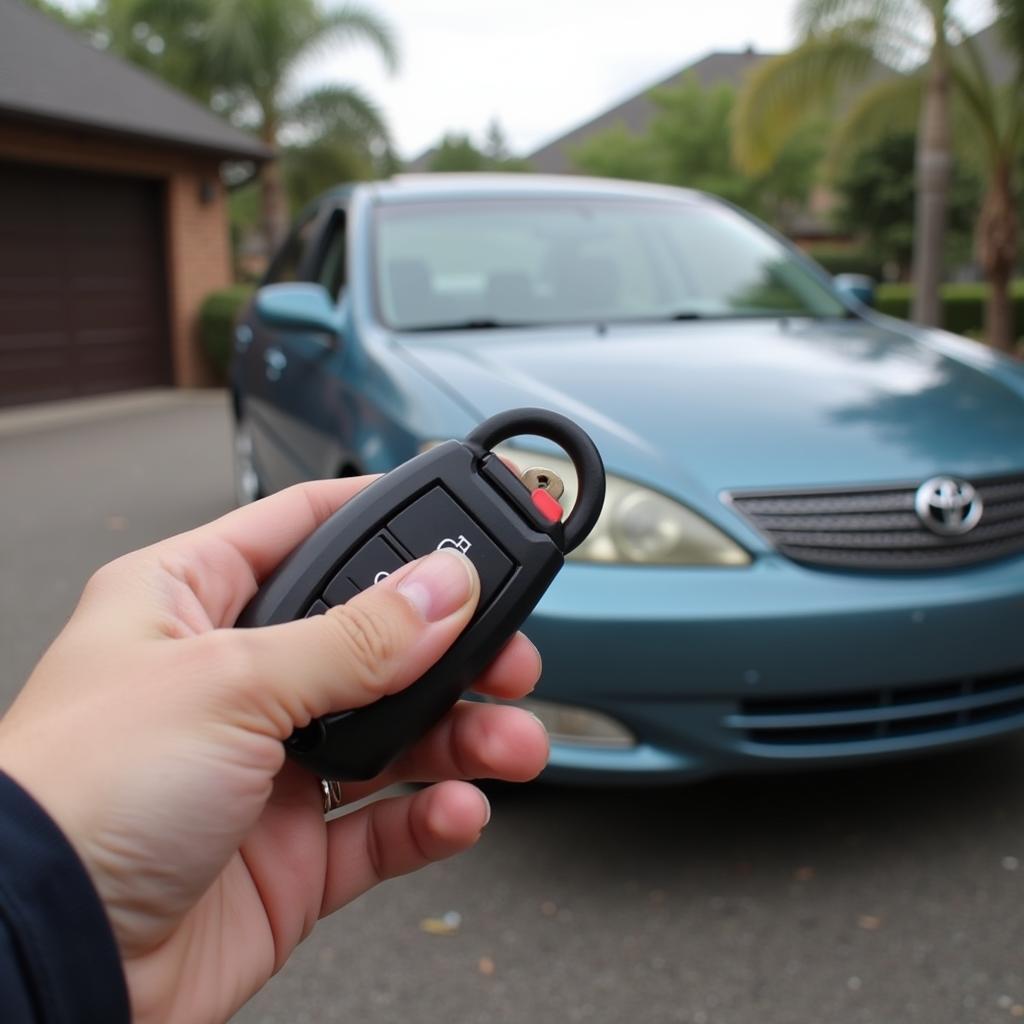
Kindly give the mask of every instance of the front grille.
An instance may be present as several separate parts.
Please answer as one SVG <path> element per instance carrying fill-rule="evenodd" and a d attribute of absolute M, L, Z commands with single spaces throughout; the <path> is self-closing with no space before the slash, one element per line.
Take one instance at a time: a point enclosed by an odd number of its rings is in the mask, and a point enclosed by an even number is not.
<path fill-rule="evenodd" d="M 942 537 L 925 528 L 913 510 L 917 484 L 867 489 L 734 493 L 726 495 L 733 505 L 786 556 L 805 564 L 851 569 L 901 571 L 944 569 L 997 559 L 1024 551 L 1024 474 L 971 481 L 983 502 L 984 512 L 978 525 L 963 537 Z"/>
<path fill-rule="evenodd" d="M 892 688 L 840 694 L 742 700 L 738 712 L 728 715 L 723 722 L 729 730 L 742 731 L 749 742 L 771 745 L 845 744 L 934 734 L 1024 716 L 1024 668 L 1007 673 L 904 688 Z"/>

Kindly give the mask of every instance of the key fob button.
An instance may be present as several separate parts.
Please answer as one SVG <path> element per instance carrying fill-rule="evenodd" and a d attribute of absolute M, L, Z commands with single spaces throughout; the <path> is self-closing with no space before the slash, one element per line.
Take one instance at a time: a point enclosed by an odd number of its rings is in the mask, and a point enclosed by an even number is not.
<path fill-rule="evenodd" d="M 315 616 L 326 612 L 329 606 L 323 600 L 316 600 L 310 607 L 305 616 L 306 618 Z"/>
<path fill-rule="evenodd" d="M 359 593 L 359 589 L 346 577 L 343 570 L 334 577 L 326 587 L 321 599 L 329 606 L 343 604 Z"/>
<path fill-rule="evenodd" d="M 365 544 L 348 560 L 342 565 L 339 571 L 325 590 L 325 598 L 330 605 L 339 604 L 350 598 L 357 591 L 366 589 L 385 578 L 406 563 L 380 535 Z"/>
<path fill-rule="evenodd" d="M 479 607 L 483 609 L 512 572 L 512 563 L 466 512 L 442 488 L 434 488 L 393 519 L 387 527 L 397 540 L 416 558 L 436 550 L 450 548 L 462 551 L 474 564 L 480 577 L 481 591 Z"/>

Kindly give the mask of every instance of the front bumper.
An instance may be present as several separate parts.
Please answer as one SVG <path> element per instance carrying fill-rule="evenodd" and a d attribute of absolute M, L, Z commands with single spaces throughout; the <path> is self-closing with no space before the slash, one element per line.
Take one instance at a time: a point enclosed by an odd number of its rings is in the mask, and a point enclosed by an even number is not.
<path fill-rule="evenodd" d="M 613 567 L 568 563 L 525 627 L 545 658 L 538 699 L 602 710 L 628 727 L 638 739 L 635 747 L 619 750 L 554 742 L 546 777 L 558 781 L 674 781 L 711 775 L 855 762 L 976 742 L 1024 727 L 1024 557 L 945 573 L 883 575 L 807 569 L 772 554 L 741 570 Z"/>

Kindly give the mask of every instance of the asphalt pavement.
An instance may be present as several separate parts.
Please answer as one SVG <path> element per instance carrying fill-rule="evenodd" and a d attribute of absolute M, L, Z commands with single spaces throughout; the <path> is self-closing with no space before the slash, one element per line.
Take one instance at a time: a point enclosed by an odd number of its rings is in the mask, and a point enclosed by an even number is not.
<path fill-rule="evenodd" d="M 234 1019 L 241 1024 L 311 1024 L 325 1020 L 370 1024 L 559 1024 L 566 1022 L 732 1024 L 986 1024 L 1024 1017 L 1024 740 L 952 755 L 853 771 L 729 780 L 671 789 L 571 789 L 537 786 L 492 789 L 493 819 L 477 848 L 457 859 L 385 885 L 319 926 L 283 971 Z M 0 413 L 0 705 L 5 707 L 73 607 L 80 588 L 95 567 L 118 554 L 211 518 L 231 506 L 228 415 L 221 394 L 161 394 L 72 408 L 65 414 Z M 430 934 L 422 922 L 454 912 L 460 917 L 454 934 Z"/>

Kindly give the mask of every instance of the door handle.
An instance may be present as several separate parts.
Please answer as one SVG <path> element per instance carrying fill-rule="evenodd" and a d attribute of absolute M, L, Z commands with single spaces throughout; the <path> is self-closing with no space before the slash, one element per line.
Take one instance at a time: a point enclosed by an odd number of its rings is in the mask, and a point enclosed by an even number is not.
<path fill-rule="evenodd" d="M 276 348 L 269 348 L 264 352 L 265 374 L 268 381 L 274 382 L 279 381 L 287 365 L 287 358 L 281 350 Z"/>

